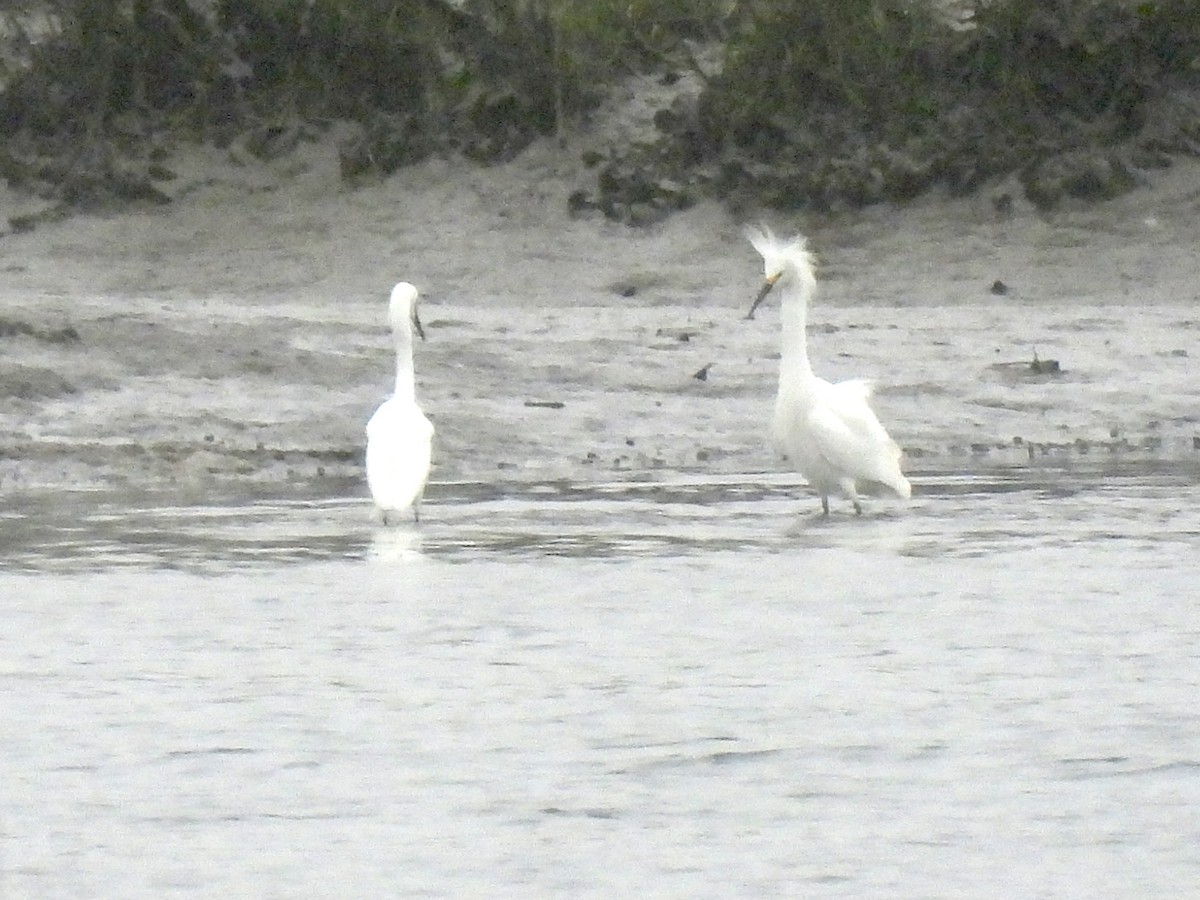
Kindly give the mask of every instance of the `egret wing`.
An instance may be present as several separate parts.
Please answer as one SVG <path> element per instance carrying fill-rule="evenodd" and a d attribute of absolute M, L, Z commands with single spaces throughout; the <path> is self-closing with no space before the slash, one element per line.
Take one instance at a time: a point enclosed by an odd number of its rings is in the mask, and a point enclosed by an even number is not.
<path fill-rule="evenodd" d="M 857 380 L 831 385 L 809 416 L 809 424 L 816 444 L 822 456 L 832 468 L 846 473 L 849 477 L 891 484 L 902 477 L 899 470 L 900 448 L 889 436 L 868 403 L 871 387 L 869 382 Z"/>

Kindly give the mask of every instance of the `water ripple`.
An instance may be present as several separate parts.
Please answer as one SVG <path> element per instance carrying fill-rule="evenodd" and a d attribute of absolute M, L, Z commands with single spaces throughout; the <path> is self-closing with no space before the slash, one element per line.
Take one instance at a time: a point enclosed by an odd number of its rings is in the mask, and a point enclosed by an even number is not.
<path fill-rule="evenodd" d="M 11 499 L 0 508 L 0 558 L 10 570 L 98 571 L 115 567 L 191 569 L 293 565 L 337 558 L 401 562 L 430 558 L 450 560 L 490 556 L 609 559 L 668 558 L 751 551 L 783 554 L 863 544 L 913 558 L 973 557 L 1074 543 L 1193 542 L 1200 533 L 1200 467 L 1180 465 L 1086 470 L 1019 468 L 972 474 L 916 474 L 916 496 L 909 506 L 884 498 L 868 501 L 868 514 L 857 518 L 840 509 L 827 518 L 815 514 L 816 501 L 795 478 L 772 475 L 709 478 L 685 476 L 591 484 L 560 482 L 497 484 L 461 483 L 437 485 L 420 527 L 376 528 L 366 501 L 342 498 L 224 500 L 204 505 L 178 504 L 154 495 L 133 498 L 94 492 Z"/>

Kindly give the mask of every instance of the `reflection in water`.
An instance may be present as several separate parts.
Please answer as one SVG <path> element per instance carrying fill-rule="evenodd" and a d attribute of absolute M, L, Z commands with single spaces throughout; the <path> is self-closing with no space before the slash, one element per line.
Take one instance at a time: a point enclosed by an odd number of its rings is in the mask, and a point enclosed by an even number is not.
<path fill-rule="evenodd" d="M 401 563 L 417 561 L 423 557 L 422 548 L 423 539 L 420 529 L 408 523 L 391 527 L 385 527 L 381 525 L 372 532 L 369 547 L 368 557 L 375 561 L 390 563 Z"/>
<path fill-rule="evenodd" d="M 1013 469 L 977 475 L 918 476 L 912 503 L 874 498 L 863 516 L 820 516 L 810 492 L 787 476 L 760 475 L 714 479 L 687 478 L 584 485 L 565 483 L 441 484 L 420 526 L 381 527 L 364 500 L 332 499 L 226 501 L 211 505 L 174 505 L 154 496 L 134 498 L 94 493 L 23 498 L 0 508 L 0 559 L 10 568 L 94 571 L 114 566 L 210 568 L 287 564 L 326 559 L 366 559 L 401 562 L 430 557 L 467 560 L 484 555 L 594 558 L 659 557 L 734 551 L 790 552 L 833 547 L 887 549 L 901 556 L 968 556 L 1084 541 L 1166 541 L 1195 537 L 1197 504 L 1182 499 L 1197 492 L 1200 475 L 1192 466 L 1114 472 Z"/>

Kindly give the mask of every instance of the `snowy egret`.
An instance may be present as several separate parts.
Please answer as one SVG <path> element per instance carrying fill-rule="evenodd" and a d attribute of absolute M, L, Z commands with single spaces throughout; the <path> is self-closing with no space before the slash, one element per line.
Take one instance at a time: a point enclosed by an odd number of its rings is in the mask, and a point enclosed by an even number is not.
<path fill-rule="evenodd" d="M 857 481 L 881 483 L 903 498 L 911 497 L 911 487 L 900 468 L 901 450 L 888 434 L 869 405 L 871 386 L 868 381 L 855 379 L 834 384 L 815 376 L 807 355 L 806 336 L 807 307 L 816 287 L 813 261 L 802 236 L 785 243 L 765 229 L 747 229 L 746 235 L 764 260 L 765 282 L 746 317 L 751 320 L 758 306 L 777 284 L 781 293 L 782 338 L 779 383 L 772 428 L 773 444 L 821 496 L 823 514 L 829 515 L 829 494 L 839 492 L 853 503 L 856 514 L 863 512 L 857 493 Z"/>
<path fill-rule="evenodd" d="M 415 522 L 419 520 L 419 507 L 430 471 L 433 427 L 416 402 L 413 356 L 413 333 L 425 338 L 417 311 L 418 289 L 406 282 L 400 282 L 393 288 L 388 308 L 396 355 L 396 377 L 394 394 L 379 407 L 367 423 L 366 465 L 368 486 L 385 525 L 401 512 L 412 507 Z"/>

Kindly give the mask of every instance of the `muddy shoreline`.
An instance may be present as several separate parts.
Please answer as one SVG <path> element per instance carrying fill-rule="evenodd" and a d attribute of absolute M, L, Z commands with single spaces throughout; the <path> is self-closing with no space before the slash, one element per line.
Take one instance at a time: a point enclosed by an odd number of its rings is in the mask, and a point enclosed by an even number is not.
<path fill-rule="evenodd" d="M 566 202 L 579 153 L 541 144 L 502 167 L 435 160 L 353 190 L 340 182 L 333 136 L 274 163 L 239 161 L 208 147 L 181 151 L 171 206 L 77 217 L 0 240 L 0 493 L 83 488 L 353 492 L 361 481 L 362 424 L 389 390 L 392 361 L 383 316 L 390 284 L 405 278 L 422 287 L 429 338 L 417 354 L 419 394 L 438 430 L 435 481 L 641 478 L 669 473 L 774 471 L 765 435 L 776 374 L 777 313 L 742 321 L 761 273 L 736 218 L 707 203 L 645 230 L 568 216 Z M 1200 282 L 1196 281 L 1200 164 L 1183 160 L 1142 188 L 1114 201 L 1042 214 L 1022 205 L 996 210 L 1003 183 L 966 200 L 938 197 L 826 219 L 767 217 L 778 230 L 804 230 L 820 258 L 822 286 L 811 316 L 812 353 L 819 375 L 877 378 L 879 415 L 906 449 L 910 471 L 944 472 L 994 465 L 1200 464 L 1194 361 L 1200 354 Z M 7 218 L 35 201 L 10 192 L 0 196 Z M 1034 355 L 1060 363 L 1058 372 L 1031 370 Z"/>

